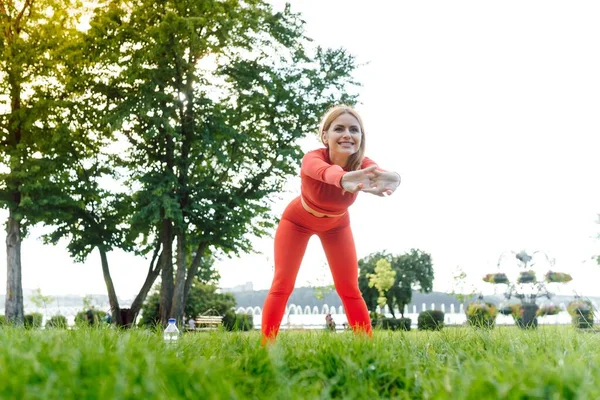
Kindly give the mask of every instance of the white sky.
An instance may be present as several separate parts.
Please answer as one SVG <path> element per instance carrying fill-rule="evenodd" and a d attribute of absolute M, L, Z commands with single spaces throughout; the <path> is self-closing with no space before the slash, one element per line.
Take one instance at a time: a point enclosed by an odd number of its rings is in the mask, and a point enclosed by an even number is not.
<path fill-rule="evenodd" d="M 556 259 L 556 270 L 572 273 L 574 280 L 563 292 L 599 295 L 600 268 L 590 257 L 600 253 L 599 226 L 596 222 L 600 205 L 600 4 L 595 1 L 416 1 L 408 2 L 309 0 L 292 2 L 292 8 L 304 15 L 308 35 L 323 46 L 344 47 L 362 63 L 368 63 L 355 75 L 362 84 L 358 109 L 364 118 L 367 135 L 367 154 L 386 169 L 398 171 L 403 177 L 402 185 L 390 199 L 361 194 L 350 210 L 359 258 L 383 249 L 398 254 L 416 247 L 432 254 L 435 270 L 434 290 L 452 291 L 452 275 L 459 265 L 482 291 L 494 290 L 480 279 L 486 272 L 495 272 L 499 255 L 508 250 L 543 250 Z M 23 287 L 31 289 L 40 287 L 44 294 L 87 294 L 106 293 L 97 252 L 84 264 L 73 264 L 63 246 L 43 246 L 37 238 L 38 229 L 23 244 Z M 218 263 L 224 288 L 252 281 L 255 289 L 268 289 L 272 275 L 272 238 L 257 241 L 256 248 L 266 255 L 251 255 Z M 108 256 L 118 295 L 129 298 L 138 292 L 146 274 L 147 261 L 114 252 Z M 312 238 L 295 286 L 330 284 L 331 280 L 318 239 Z M 278 215 L 299 191 L 299 179 L 292 179 L 283 200 L 274 210 Z M 1 258 L 0 281 L 6 282 L 5 257 Z M 307 150 L 318 146 L 317 140 L 307 140 Z M 273 1 L 278 7 L 284 2 Z"/>

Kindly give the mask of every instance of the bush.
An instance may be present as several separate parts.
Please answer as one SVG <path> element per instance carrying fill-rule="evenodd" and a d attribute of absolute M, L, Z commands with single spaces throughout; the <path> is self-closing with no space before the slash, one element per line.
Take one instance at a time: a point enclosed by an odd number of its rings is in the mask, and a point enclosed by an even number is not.
<path fill-rule="evenodd" d="M 67 320 L 65 316 L 59 315 L 57 315 L 52 317 L 46 322 L 45 327 L 48 328 L 67 328 Z"/>
<path fill-rule="evenodd" d="M 534 304 L 523 304 L 515 303 L 502 308 L 500 311 L 503 315 L 512 315 L 515 325 L 521 328 L 526 329 L 532 328 L 533 329 L 537 328 L 538 324 L 537 316 L 539 311 L 538 305 Z M 546 312 L 546 310 L 542 312 Z"/>
<path fill-rule="evenodd" d="M 580 315 L 582 311 L 586 312 L 589 311 L 593 311 L 593 307 L 592 302 L 588 300 L 577 299 L 572 301 L 568 304 L 567 309 L 568 313 L 573 317 Z"/>
<path fill-rule="evenodd" d="M 31 329 L 40 328 L 42 325 L 43 315 L 40 313 L 30 313 L 32 314 L 28 314 L 24 315 L 24 327 L 27 329 Z"/>
<path fill-rule="evenodd" d="M 524 329 L 536 329 L 538 325 L 537 313 L 539 308 L 540 307 L 536 304 L 525 303 L 518 306 L 519 307 L 513 306 L 514 310 L 513 317 L 517 326 Z"/>
<path fill-rule="evenodd" d="M 391 318 L 381 317 L 376 320 L 376 327 L 381 329 L 392 330 L 399 330 L 410 331 L 411 327 L 411 318 Z"/>
<path fill-rule="evenodd" d="M 231 331 L 249 331 L 254 328 L 253 321 L 253 316 L 249 314 L 238 314 L 231 310 L 228 310 L 225 314 L 223 318 L 223 325 L 226 330 Z"/>
<path fill-rule="evenodd" d="M 543 305 L 537 310 L 537 314 L 536 315 L 540 317 L 545 316 L 552 315 L 556 315 L 562 311 L 561 307 L 560 306 L 552 305 Z"/>
<path fill-rule="evenodd" d="M 587 300 L 576 299 L 568 304 L 567 309 L 572 318 L 573 325 L 578 328 L 584 329 L 593 327 L 594 319 L 594 309 L 591 301 Z"/>
<path fill-rule="evenodd" d="M 508 277 L 503 273 L 496 273 L 492 274 L 486 274 L 483 279 L 483 281 L 490 283 L 502 284 L 506 284 L 509 283 Z"/>
<path fill-rule="evenodd" d="M 536 275 L 534 271 L 532 270 L 528 270 L 530 271 L 523 271 L 519 273 L 519 276 L 517 280 L 518 283 L 531 283 L 536 282 Z"/>
<path fill-rule="evenodd" d="M 93 324 L 90 324 L 88 316 L 88 311 L 86 310 L 78 312 L 75 317 L 74 321 L 76 326 L 80 327 L 83 326 L 98 326 L 106 321 L 107 312 L 93 309 L 92 308 Z"/>
<path fill-rule="evenodd" d="M 409 331 L 411 330 L 412 320 L 409 318 L 401 318 L 399 319 L 400 323 L 400 329 L 407 331 Z"/>
<path fill-rule="evenodd" d="M 572 280 L 572 276 L 570 275 L 571 274 L 558 272 L 548 271 L 546 275 L 545 276 L 546 281 L 549 283 L 557 282 L 560 283 L 564 283 L 568 282 Z"/>
<path fill-rule="evenodd" d="M 439 310 L 429 310 L 421 312 L 418 316 L 418 330 L 441 330 L 444 326 L 444 319 L 445 313 Z"/>
<path fill-rule="evenodd" d="M 479 302 L 473 302 L 468 305 L 466 310 L 467 320 L 468 325 L 480 328 L 493 328 L 495 324 L 496 317 L 498 313 L 498 310 L 495 305 L 491 303 L 478 301 Z"/>
<path fill-rule="evenodd" d="M 521 306 L 517 304 L 515 305 L 511 305 L 505 306 L 499 309 L 498 312 L 503 315 L 507 316 L 509 315 L 513 315 L 513 319 L 514 317 L 516 306 L 520 306 L 519 307 Z"/>
<path fill-rule="evenodd" d="M 594 324 L 593 315 L 594 315 L 592 311 L 590 310 L 582 310 L 579 315 L 572 317 L 572 322 L 575 327 L 583 329 L 592 328 Z"/>
<path fill-rule="evenodd" d="M 4 315 L 0 315 L 0 326 L 2 326 L 6 325 L 6 317 Z"/>

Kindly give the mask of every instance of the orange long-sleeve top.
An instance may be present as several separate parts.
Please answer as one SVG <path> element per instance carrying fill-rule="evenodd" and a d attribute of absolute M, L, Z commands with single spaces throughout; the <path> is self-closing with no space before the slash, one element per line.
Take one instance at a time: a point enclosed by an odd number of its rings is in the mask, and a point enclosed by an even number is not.
<path fill-rule="evenodd" d="M 341 167 L 331 163 L 329 156 L 329 152 L 327 148 L 322 148 L 306 153 L 302 160 L 301 171 L 301 193 L 302 197 L 308 206 L 317 212 L 327 214 L 338 214 L 346 212 L 347 208 L 355 202 L 358 193 L 354 193 L 344 192 L 340 184 L 342 176 L 347 172 Z M 365 156 L 361 165 L 361 169 L 378 164 Z"/>

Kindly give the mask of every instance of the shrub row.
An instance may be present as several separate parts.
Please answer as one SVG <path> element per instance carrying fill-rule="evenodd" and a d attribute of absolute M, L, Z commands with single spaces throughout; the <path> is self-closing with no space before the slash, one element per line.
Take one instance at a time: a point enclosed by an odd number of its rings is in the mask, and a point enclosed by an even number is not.
<path fill-rule="evenodd" d="M 429 310 L 421 312 L 418 316 L 417 323 L 418 330 L 441 330 L 444 326 L 444 319 L 445 315 L 444 312 L 437 310 Z M 393 330 L 401 330 L 410 331 L 411 327 L 411 318 L 388 318 L 380 314 L 373 314 L 371 317 L 373 326 L 380 329 Z"/>

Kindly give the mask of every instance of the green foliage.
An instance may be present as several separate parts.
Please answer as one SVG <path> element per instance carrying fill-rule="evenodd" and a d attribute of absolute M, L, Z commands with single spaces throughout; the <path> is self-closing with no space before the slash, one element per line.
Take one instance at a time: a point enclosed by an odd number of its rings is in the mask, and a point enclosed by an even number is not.
<path fill-rule="evenodd" d="M 581 312 L 591 312 L 593 316 L 594 308 L 591 300 L 578 298 L 570 302 L 567 306 L 567 310 L 569 314 L 573 317 L 580 315 Z"/>
<path fill-rule="evenodd" d="M 116 129 L 121 129 L 129 146 L 121 156 L 122 163 L 130 172 L 129 179 L 138 183 L 132 222 L 135 227 L 158 228 L 165 219 L 188 236 L 187 241 L 207 242 L 226 252 L 246 251 L 252 248 L 248 237 L 265 235 L 273 226 L 269 196 L 280 191 L 287 177 L 295 172 L 302 154 L 296 141 L 314 127 L 323 111 L 334 102 L 354 100 L 344 94 L 353 83 L 349 75 L 355 67 L 354 59 L 341 50 L 310 50 L 309 41 L 303 36 L 300 18 L 287 10 L 275 14 L 270 6 L 260 1 L 244 3 L 211 1 L 171 0 L 158 5 L 144 1 L 136 1 L 129 7 L 98 8 L 88 35 L 91 62 L 96 66 L 94 80 L 107 83 L 96 87 L 100 102 L 107 102 L 113 106 L 105 118 Z"/>
<path fill-rule="evenodd" d="M 49 303 L 50 303 L 55 299 L 51 296 L 49 296 L 43 295 L 40 288 L 38 288 L 33 291 L 33 293 L 29 298 L 34 305 L 39 308 L 46 308 Z"/>
<path fill-rule="evenodd" d="M 412 322 L 410 318 L 388 318 L 383 316 L 379 316 L 381 317 L 374 321 L 376 328 L 395 331 L 396 330 L 410 331 L 411 327 L 411 322 Z"/>
<path fill-rule="evenodd" d="M 594 322 L 593 313 L 589 311 L 581 311 L 580 313 L 572 318 L 572 322 L 575 327 L 582 329 L 586 329 L 593 328 L 594 324 Z"/>
<path fill-rule="evenodd" d="M 71 88 L 77 100 L 78 120 L 87 122 L 88 137 L 106 141 L 101 151 L 93 151 L 83 163 L 74 163 L 60 179 L 71 200 L 58 209 L 54 219 L 49 222 L 57 228 L 45 238 L 53 244 L 66 237 L 73 258 L 82 261 L 96 248 L 104 252 L 117 248 L 146 255 L 154 251 L 158 259 L 134 304 L 140 305 L 153 281 L 161 273 L 162 313 L 182 314 L 183 301 L 195 276 L 205 281 L 214 280 L 192 254 L 202 255 L 206 249 L 233 254 L 252 250 L 252 238 L 270 234 L 276 221 L 271 211 L 273 196 L 280 192 L 289 176 L 296 173 L 302 154 L 298 141 L 314 128 L 323 112 L 334 103 L 355 103 L 356 97 L 351 91 L 356 84 L 351 76 L 356 66 L 354 58 L 341 49 L 321 49 L 303 34 L 303 21 L 287 7 L 277 13 L 264 1 L 215 1 L 169 0 L 162 2 L 136 0 L 132 2 L 114 2 L 95 9 L 90 28 L 77 48 L 80 61 L 69 66 Z M 116 302 L 113 284 L 106 280 L 111 305 Z M 107 180 L 115 185 L 102 185 Z"/>
<path fill-rule="evenodd" d="M 85 295 L 82 299 L 84 311 L 92 308 L 94 306 L 92 305 L 93 299 L 91 295 Z"/>
<path fill-rule="evenodd" d="M 69 75 L 65 73 L 74 44 L 79 36 L 75 26 L 80 11 L 72 0 L 41 0 L 34 2 L 18 2 L 5 8 L 3 3 L 1 17 L 3 28 L 0 33 L 0 136 L 2 143 L 0 158 L 3 167 L 0 180 L 4 183 L 0 189 L 0 205 L 13 211 L 16 218 L 23 223 L 23 228 L 38 221 L 48 212 L 61 188 L 52 177 L 77 160 L 74 148 L 85 143 L 86 139 L 75 134 L 70 128 L 73 110 L 67 87 Z"/>
<path fill-rule="evenodd" d="M 537 311 L 536 315 L 539 316 L 556 315 L 562 311 L 564 310 L 559 306 L 553 305 L 541 305 Z"/>
<path fill-rule="evenodd" d="M 226 330 L 231 331 L 249 331 L 254 328 L 252 315 L 235 313 L 233 310 L 227 310 L 223 317 L 223 325 Z"/>
<path fill-rule="evenodd" d="M 445 316 L 443 312 L 439 310 L 428 310 L 421 312 L 418 316 L 417 325 L 419 330 L 441 330 L 444 326 L 444 318 Z"/>
<path fill-rule="evenodd" d="M 377 302 L 380 307 L 382 307 L 387 303 L 386 295 L 387 291 L 394 285 L 396 272 L 392 268 L 390 262 L 384 258 L 382 258 L 376 262 L 375 270 L 375 274 L 367 274 L 369 281 L 369 287 L 374 287 L 378 290 L 379 294 Z"/>
<path fill-rule="evenodd" d="M 7 321 L 5 315 L 0 315 L 0 327 L 3 327 L 1 326 L 7 325 Z"/>
<path fill-rule="evenodd" d="M 580 298 L 572 301 L 568 304 L 567 309 L 572 318 L 573 325 L 578 328 L 585 329 L 593 327 L 594 321 L 594 309 L 593 305 L 590 300 L 586 299 L 580 299 Z"/>
<path fill-rule="evenodd" d="M 515 310 L 513 313 L 513 317 L 515 320 L 516 325 L 524 329 L 536 329 L 538 325 L 537 314 L 539 307 L 537 304 L 523 303 L 518 306 L 520 307 L 512 306 Z"/>
<path fill-rule="evenodd" d="M 545 276 L 545 278 L 546 282 L 551 283 L 566 283 L 571 281 L 572 280 L 572 276 L 570 274 L 561 272 L 548 271 Z"/>
<path fill-rule="evenodd" d="M 529 271 L 520 271 L 517 280 L 518 283 L 531 283 L 536 282 L 536 276 L 535 271 L 531 270 L 527 270 Z"/>
<path fill-rule="evenodd" d="M 65 316 L 59 315 L 55 315 L 50 318 L 50 319 L 46 321 L 45 327 L 48 328 L 60 328 L 64 329 L 68 327 L 67 319 Z"/>
<path fill-rule="evenodd" d="M 492 283 L 497 284 L 508 284 L 509 282 L 508 278 L 505 273 L 495 273 L 491 274 L 486 274 L 483 279 L 484 282 Z"/>
<path fill-rule="evenodd" d="M 513 318 L 517 326 L 526 329 L 533 328 L 533 329 L 537 328 L 538 323 L 537 316 L 540 315 L 540 308 L 536 304 L 522 303 L 515 303 L 504 307 L 498 311 L 504 315 L 511 315 Z"/>
<path fill-rule="evenodd" d="M 569 326 L 543 326 L 538 331 L 526 332 L 510 327 L 487 332 L 459 327 L 432 334 L 428 332 L 375 332 L 371 339 L 365 340 L 350 333 L 329 334 L 325 332 L 289 332 L 280 336 L 272 349 L 260 346 L 260 332 L 211 332 L 207 334 L 184 334 L 175 346 L 166 347 L 161 333 L 144 329 L 122 330 L 85 329 L 40 331 L 6 328 L 0 330 L 0 398 L 13 399 L 97 399 L 135 398 L 154 399 L 207 399 L 224 398 L 247 399 L 432 399 L 451 400 L 488 399 L 600 399 L 600 387 L 593 377 L 600 376 L 600 335 L 584 335 Z M 47 384 L 50 376 L 55 384 Z"/>
<path fill-rule="evenodd" d="M 8 319 L 18 324 L 23 322 L 23 304 L 21 276 L 21 254 L 16 250 L 32 225 L 43 221 L 54 212 L 64 189 L 57 176 L 66 174 L 72 165 L 80 161 L 82 149 L 87 149 L 87 135 L 74 131 L 78 121 L 73 116 L 76 112 L 68 85 L 70 75 L 66 73 L 73 53 L 72 48 L 80 35 L 75 28 L 80 12 L 74 0 L 40 0 L 34 1 L 0 2 L 0 114 L 0 208 L 8 209 L 7 232 L 7 294 L 5 307 Z"/>
<path fill-rule="evenodd" d="M 143 306 L 142 305 L 141 311 L 142 313 L 140 321 L 138 322 L 138 326 L 153 327 L 160 325 L 160 315 L 159 311 L 160 303 L 160 295 L 158 291 L 156 291 L 151 294 L 147 296 Z"/>
<path fill-rule="evenodd" d="M 458 265 L 453 274 L 453 280 L 452 291 L 450 294 L 457 298 L 462 304 L 476 295 L 478 289 L 473 285 L 467 283 L 467 273 Z"/>
<path fill-rule="evenodd" d="M 27 329 L 34 329 L 39 328 L 42 326 L 43 316 L 41 313 L 33 313 L 29 314 L 25 314 L 24 317 L 24 327 Z"/>
<path fill-rule="evenodd" d="M 497 307 L 493 303 L 478 301 L 477 302 L 473 302 L 468 305 L 466 310 L 467 320 L 468 325 L 480 328 L 492 328 L 495 326 L 495 322 L 498 312 Z"/>
<path fill-rule="evenodd" d="M 523 311 L 520 303 L 513 303 L 500 309 L 499 312 L 504 315 L 511 315 L 515 320 L 518 318 L 522 317 L 523 313 Z"/>
<path fill-rule="evenodd" d="M 77 312 L 74 321 L 75 325 L 79 327 L 88 326 L 99 326 L 105 324 L 106 320 L 107 313 L 104 311 L 93 309 L 87 309 Z M 88 311 L 92 312 L 91 313 L 93 323 L 90 324 L 90 319 L 88 315 Z"/>
<path fill-rule="evenodd" d="M 218 314 L 223 316 L 235 306 L 235 298 L 229 293 L 216 293 L 217 287 L 213 285 L 203 284 L 196 280 L 193 286 L 191 287 L 187 301 L 185 305 L 185 315 L 195 317 L 213 309 Z M 160 295 L 159 288 L 148 296 L 142 308 L 142 317 L 139 324 L 141 326 L 156 326 L 160 321 L 160 315 L 159 311 L 160 303 Z"/>
<path fill-rule="evenodd" d="M 430 255 L 417 249 L 411 249 L 409 252 L 398 256 L 394 256 L 385 252 L 379 252 L 373 253 L 359 260 L 359 287 L 369 310 L 376 311 L 378 305 L 379 291 L 369 286 L 369 274 L 374 274 L 376 265 L 379 260 L 384 259 L 388 261 L 395 272 L 395 280 L 393 286 L 386 292 L 386 302 L 393 316 L 394 316 L 394 307 L 398 308 L 402 316 L 404 316 L 404 307 L 409 304 L 412 298 L 412 292 L 414 289 L 426 293 L 431 291 L 433 282 L 434 275 L 432 263 Z"/>
<path fill-rule="evenodd" d="M 201 258 L 199 266 L 196 275 L 197 280 L 199 283 L 217 285 L 220 279 L 220 274 L 214 266 L 215 261 L 215 257 L 211 254 L 207 254 Z M 188 265 L 192 262 L 190 253 L 189 258 L 190 258 L 186 264 Z"/>

